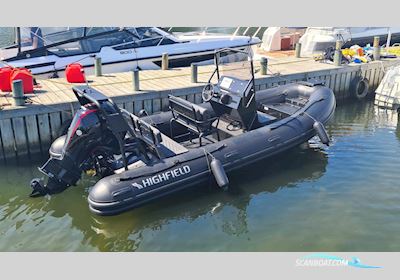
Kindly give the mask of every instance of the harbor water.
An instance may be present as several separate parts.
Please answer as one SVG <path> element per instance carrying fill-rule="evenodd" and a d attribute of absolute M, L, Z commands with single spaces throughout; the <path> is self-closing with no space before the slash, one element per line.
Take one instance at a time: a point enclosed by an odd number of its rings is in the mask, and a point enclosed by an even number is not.
<path fill-rule="evenodd" d="M 40 176 L 36 168 L 41 162 L 33 163 L 29 160 L 0 167 L 0 251 L 328 251 L 400 251 L 400 172 L 400 126 L 397 121 L 397 113 L 380 111 L 370 102 L 356 102 L 340 105 L 327 129 L 333 140 L 331 147 L 323 147 L 315 138 L 308 143 L 271 159 L 260 162 L 230 176 L 231 185 L 229 191 L 222 192 L 211 186 L 201 186 L 155 202 L 117 216 L 101 217 L 90 213 L 86 200 L 89 188 L 95 183 L 95 178 L 85 177 L 77 187 L 70 188 L 61 194 L 40 198 L 30 198 L 28 185 L 31 178 Z"/>

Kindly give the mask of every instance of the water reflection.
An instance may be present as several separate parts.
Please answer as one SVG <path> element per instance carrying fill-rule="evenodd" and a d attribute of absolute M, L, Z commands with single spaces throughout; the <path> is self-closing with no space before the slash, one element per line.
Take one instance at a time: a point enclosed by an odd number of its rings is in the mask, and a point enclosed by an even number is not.
<path fill-rule="evenodd" d="M 2 226 L 1 234 L 6 241 L 20 243 L 20 247 L 16 244 L 0 245 L 2 250 L 74 250 L 131 251 L 140 249 L 143 238 L 153 232 L 160 232 L 165 227 L 172 224 L 200 222 L 205 219 L 209 220 L 204 226 L 231 236 L 240 236 L 248 232 L 248 207 L 252 200 L 260 194 L 276 193 L 280 188 L 295 187 L 299 182 L 319 179 L 325 171 L 327 160 L 326 156 L 321 150 L 296 148 L 281 156 L 251 166 L 233 174 L 231 178 L 232 186 L 228 192 L 222 192 L 211 186 L 204 186 L 191 189 L 114 217 L 100 217 L 92 214 L 88 211 L 87 200 L 88 186 L 93 185 L 93 178 L 84 178 L 79 186 L 66 191 L 62 194 L 44 198 L 34 199 L 27 197 L 29 188 L 25 185 L 30 177 L 37 175 L 33 168 L 6 166 L 0 168 L 5 171 L 1 183 L 3 187 L 0 199 L 1 206 L 0 219 Z M 57 244 L 46 243 L 46 237 L 51 236 Z M 302 172 L 295 171 L 298 167 L 302 167 Z M 16 236 L 11 239 L 11 234 Z"/>
<path fill-rule="evenodd" d="M 321 149 L 316 139 L 312 139 L 309 147 L 296 148 L 272 159 L 263 161 L 234 173 L 230 177 L 232 184 L 229 192 L 222 192 L 211 186 L 197 187 L 147 205 L 120 215 L 111 217 L 100 217 L 89 213 L 87 201 L 88 188 L 96 182 L 93 178 L 84 178 L 77 187 L 69 189 L 62 194 L 44 198 L 34 199 L 28 197 L 29 190 L 28 185 L 30 178 L 38 176 L 37 170 L 30 163 L 15 165 L 1 166 L 0 187 L 0 251 L 130 251 L 269 250 L 399 250 L 394 233 L 399 231 L 398 214 L 398 202 L 399 194 L 397 190 L 400 142 L 400 127 L 397 113 L 379 110 L 370 103 L 354 103 L 339 107 L 333 120 L 327 127 L 334 140 L 332 147 Z"/>
<path fill-rule="evenodd" d="M 320 151 L 299 148 L 291 151 L 284 156 L 264 161 L 235 173 L 231 177 L 232 185 L 230 190 L 225 193 L 216 190 L 212 187 L 204 187 L 192 189 L 129 212 L 116 217 L 100 217 L 92 216 L 92 221 L 90 225 L 81 222 L 83 215 L 79 212 L 70 214 L 73 220 L 73 225 L 79 228 L 90 239 L 94 232 L 100 237 L 104 239 L 103 247 L 98 248 L 102 250 L 135 250 L 139 248 L 144 234 L 149 232 L 162 231 L 164 226 L 174 223 L 179 223 L 183 221 L 191 223 L 206 217 L 212 224 L 203 225 L 211 230 L 220 231 L 228 235 L 235 236 L 243 235 L 249 231 L 247 213 L 249 204 L 253 198 L 262 193 L 273 193 L 284 187 L 295 187 L 299 182 L 315 180 L 324 174 L 327 162 L 326 155 Z M 92 246 L 98 246 L 98 240 L 92 240 Z M 302 172 L 295 171 L 300 165 L 302 168 Z"/>
<path fill-rule="evenodd" d="M 328 132 L 335 138 L 337 136 L 344 136 L 359 133 L 365 133 L 370 134 L 374 133 L 377 129 L 386 128 L 390 129 L 395 127 L 397 135 L 399 128 L 399 113 L 396 111 L 383 109 L 379 108 L 369 101 L 364 102 L 362 101 L 344 105 L 345 109 L 336 110 L 335 115 L 335 121 L 330 123 L 327 127 Z"/>
<path fill-rule="evenodd" d="M 395 128 L 395 133 L 400 142 L 400 129 L 399 116 L 400 112 L 399 112 L 392 110 L 388 110 L 380 108 L 374 106 L 375 121 L 376 121 L 378 127 L 383 128 L 385 127 L 390 128 Z"/>

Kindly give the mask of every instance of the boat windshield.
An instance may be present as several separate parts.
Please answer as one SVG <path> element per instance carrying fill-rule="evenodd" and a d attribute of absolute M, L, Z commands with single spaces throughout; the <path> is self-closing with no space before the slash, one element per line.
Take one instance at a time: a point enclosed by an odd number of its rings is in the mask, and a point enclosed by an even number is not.
<path fill-rule="evenodd" d="M 57 43 L 80 38 L 86 36 L 93 35 L 99 33 L 110 31 L 118 29 L 117 27 L 87 27 L 89 28 L 81 27 L 25 27 L 21 29 L 21 47 L 31 47 L 36 48 Z"/>
<path fill-rule="evenodd" d="M 231 49 L 222 50 L 217 53 L 218 64 L 218 68 L 219 76 L 227 76 L 239 79 L 248 81 L 253 78 L 253 74 L 252 55 L 250 47 L 249 50 L 243 51 L 239 51 Z"/>
<path fill-rule="evenodd" d="M 115 50 L 122 50 L 180 43 L 180 41 L 166 32 L 156 27 L 54 27 L 17 27 L 15 30 L 15 43 L 11 46 L 0 49 L 0 59 L 5 60 L 10 59 L 14 59 L 20 55 L 24 58 L 31 57 L 29 58 L 50 55 L 55 55 L 59 57 L 66 57 L 70 56 L 97 53 L 101 51 L 103 47 L 109 47 Z"/>
<path fill-rule="evenodd" d="M 117 50 L 133 48 L 172 44 L 176 43 L 173 37 L 156 27 L 131 27 L 127 28 L 111 27 L 26 27 L 20 29 L 20 40 L 15 40 L 20 42 L 20 47 L 21 51 L 29 51 L 45 47 L 51 53 L 61 57 L 65 56 L 76 55 L 99 52 L 102 47 L 110 46 Z"/>

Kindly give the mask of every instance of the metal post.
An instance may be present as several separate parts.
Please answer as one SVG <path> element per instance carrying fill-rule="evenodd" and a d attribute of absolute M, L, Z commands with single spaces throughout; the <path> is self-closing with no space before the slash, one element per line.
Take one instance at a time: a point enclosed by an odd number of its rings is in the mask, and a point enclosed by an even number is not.
<path fill-rule="evenodd" d="M 339 40 L 336 41 L 336 46 L 334 54 L 334 64 L 335 66 L 339 66 L 341 65 L 342 55 L 341 48 L 342 44 L 343 43 Z"/>
<path fill-rule="evenodd" d="M 386 54 L 389 54 L 389 50 L 391 42 L 391 29 L 389 26 L 388 31 L 388 32 L 386 44 Z"/>
<path fill-rule="evenodd" d="M 14 100 L 14 105 L 17 106 L 24 106 L 25 104 L 23 87 L 23 83 L 22 80 L 16 80 L 12 82 L 12 93 Z"/>
<path fill-rule="evenodd" d="M 296 58 L 300 58 L 301 48 L 301 43 L 296 43 L 295 46 L 295 56 Z"/>
<path fill-rule="evenodd" d="M 97 77 L 102 76 L 102 62 L 101 57 L 95 57 L 95 76 Z"/>
<path fill-rule="evenodd" d="M 342 41 L 341 40 L 337 40 L 336 42 L 335 49 L 337 50 L 341 50 L 342 45 Z"/>
<path fill-rule="evenodd" d="M 168 58 L 168 53 L 163 53 L 162 56 L 162 70 L 168 70 L 169 63 Z"/>
<path fill-rule="evenodd" d="M 193 83 L 197 83 L 198 81 L 198 65 L 194 63 L 192 63 L 191 66 L 191 82 Z"/>
<path fill-rule="evenodd" d="M 375 36 L 374 38 L 373 45 L 373 56 L 374 60 L 380 60 L 380 48 L 379 41 L 380 37 L 379 36 Z"/>
<path fill-rule="evenodd" d="M 16 39 L 18 47 L 18 54 L 21 53 L 21 32 L 20 27 L 17 27 L 16 30 Z"/>
<path fill-rule="evenodd" d="M 267 73 L 268 59 L 265 57 L 261 57 L 260 61 L 261 69 L 261 75 L 267 75 Z"/>
<path fill-rule="evenodd" d="M 133 85 L 133 89 L 136 91 L 140 91 L 139 76 L 139 71 L 140 70 L 137 69 L 133 70 L 132 79 L 133 79 L 132 83 Z"/>

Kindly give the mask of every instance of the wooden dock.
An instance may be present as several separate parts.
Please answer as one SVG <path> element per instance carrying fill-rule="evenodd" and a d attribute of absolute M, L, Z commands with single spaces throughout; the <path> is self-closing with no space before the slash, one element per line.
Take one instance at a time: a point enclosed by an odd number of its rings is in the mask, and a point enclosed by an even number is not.
<path fill-rule="evenodd" d="M 47 154 L 49 146 L 58 135 L 61 124 L 65 121 L 72 118 L 73 113 L 79 106 L 71 89 L 75 84 L 70 84 L 63 78 L 58 79 L 38 80 L 39 85 L 35 90 L 35 94 L 27 95 L 27 106 L 15 107 L 11 94 L 0 93 L 0 161 L 28 156 L 32 157 L 39 154 Z M 198 83 L 191 83 L 190 68 L 180 68 L 168 70 L 140 71 L 140 91 L 133 91 L 132 72 L 106 74 L 100 77 L 88 76 L 88 84 L 111 98 L 121 107 L 135 114 L 144 108 L 149 114 L 168 109 L 168 94 L 184 97 L 188 100 L 197 103 L 201 103 L 201 90 L 215 68 L 211 66 L 199 66 L 198 75 Z M 256 62 L 256 89 L 259 90 L 289 83 L 313 78 L 322 80 L 329 87 L 333 90 L 339 103 L 350 97 L 349 88 L 352 80 L 359 76 L 368 78 L 370 89 L 373 92 L 383 77 L 385 69 L 400 62 L 398 59 L 383 60 L 366 64 L 343 66 L 337 67 L 331 64 L 317 62 L 309 58 L 296 58 L 289 56 L 269 59 L 268 68 L 270 74 L 262 77 L 258 71 L 260 67 Z"/>

